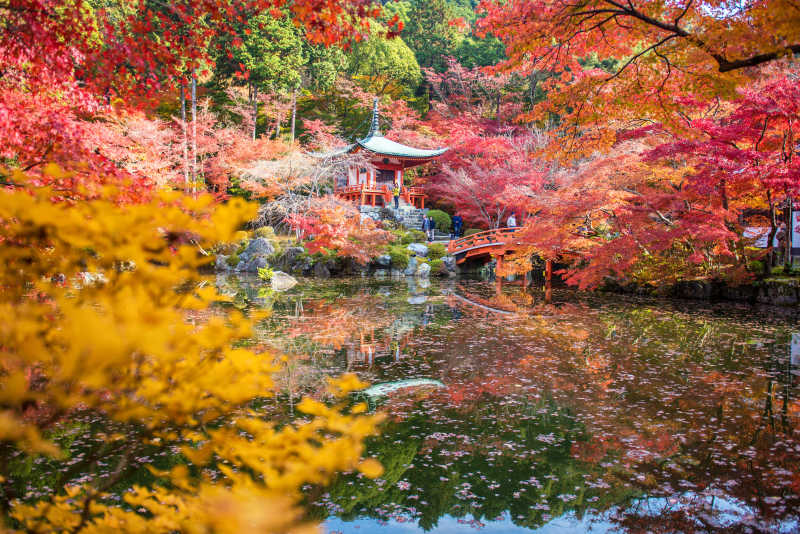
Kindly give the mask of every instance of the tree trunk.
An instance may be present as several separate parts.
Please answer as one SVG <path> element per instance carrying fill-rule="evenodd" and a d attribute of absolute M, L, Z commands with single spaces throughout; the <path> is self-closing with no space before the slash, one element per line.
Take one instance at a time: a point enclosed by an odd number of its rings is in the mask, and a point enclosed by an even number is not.
<path fill-rule="evenodd" d="M 258 90 L 257 86 L 253 86 L 252 91 L 253 113 L 253 122 L 252 139 L 255 140 L 256 138 L 256 133 L 258 113 Z"/>
<path fill-rule="evenodd" d="M 531 109 L 535 104 L 535 93 L 538 82 L 536 75 L 536 71 L 532 71 L 529 77 L 529 96 Z"/>
<path fill-rule="evenodd" d="M 279 139 L 280 132 L 281 128 L 281 119 L 282 121 L 281 112 L 279 108 L 276 113 L 275 128 L 274 135 L 276 140 Z"/>
<path fill-rule="evenodd" d="M 775 253 L 773 243 L 774 238 L 777 232 L 777 228 L 775 208 L 771 195 L 768 193 L 769 210 L 770 230 L 767 242 L 768 252 L 764 267 L 765 267 L 765 273 L 767 276 L 771 275 Z"/>
<path fill-rule="evenodd" d="M 296 86 L 293 90 L 292 101 L 291 127 L 291 143 L 293 144 L 295 139 L 296 127 L 296 102 L 297 90 Z"/>
<path fill-rule="evenodd" d="M 721 200 L 723 209 L 727 211 L 729 208 L 728 196 L 727 195 L 726 180 L 722 179 L 720 184 Z"/>
<path fill-rule="evenodd" d="M 197 191 L 198 169 L 197 146 L 197 111 L 196 82 L 195 71 L 193 67 L 192 71 L 191 90 L 192 110 L 191 108 L 192 131 L 192 193 L 196 195 Z"/>
<path fill-rule="evenodd" d="M 183 146 L 183 163 L 184 185 L 184 193 L 188 193 L 189 189 L 190 174 L 189 169 L 188 140 L 188 135 L 186 119 L 186 103 L 185 84 L 181 81 L 180 92 L 181 121 L 183 140 L 182 142 Z"/>
<path fill-rule="evenodd" d="M 787 195 L 787 207 L 785 217 L 784 246 L 784 273 L 788 273 L 792 266 L 791 247 L 792 249 L 792 217 L 793 199 L 791 195 Z"/>

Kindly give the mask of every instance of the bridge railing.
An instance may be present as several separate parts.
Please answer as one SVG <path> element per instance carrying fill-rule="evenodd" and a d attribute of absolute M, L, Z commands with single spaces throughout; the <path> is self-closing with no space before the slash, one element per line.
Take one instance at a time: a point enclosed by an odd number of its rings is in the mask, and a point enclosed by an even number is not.
<path fill-rule="evenodd" d="M 484 231 L 451 241 L 448 245 L 447 249 L 449 254 L 454 254 L 481 247 L 498 245 L 506 242 L 510 236 L 517 232 L 521 228 L 517 227 L 510 228 L 502 228 Z"/>

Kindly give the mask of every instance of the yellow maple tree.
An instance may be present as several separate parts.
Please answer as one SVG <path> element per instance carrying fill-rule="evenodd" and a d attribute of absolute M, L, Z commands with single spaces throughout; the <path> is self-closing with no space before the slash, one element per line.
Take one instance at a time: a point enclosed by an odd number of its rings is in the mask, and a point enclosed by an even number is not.
<path fill-rule="evenodd" d="M 362 459 L 362 439 L 374 432 L 378 417 L 359 413 L 363 405 L 344 413 L 341 402 L 325 403 L 305 398 L 299 407 L 305 419 L 279 428 L 251 402 L 271 395 L 275 355 L 256 353 L 235 342 L 248 338 L 258 314 L 214 313 L 203 325 L 189 323 L 186 311 L 203 309 L 225 299 L 201 281 L 198 269 L 208 259 L 199 252 L 201 245 L 229 239 L 245 220 L 252 218 L 256 208 L 236 199 L 219 206 L 208 195 L 195 199 L 167 191 L 140 205 L 118 205 L 111 190 L 99 199 L 53 204 L 51 193 L 17 172 L 11 181 L 18 186 L 0 193 L 0 312 L 5 319 L 0 324 L 0 472 L 6 528 L 13 532 L 291 532 L 309 529 L 298 506 L 301 484 L 323 484 L 337 471 L 358 469 L 368 476 L 378 476 L 383 468 L 373 459 Z M 86 472 L 33 497 L 13 494 L 9 459 L 20 455 L 64 457 L 51 435 L 58 425 L 88 411 L 104 422 L 93 436 L 103 442 L 103 456 L 87 463 Z M 341 399 L 350 391 L 364 386 L 353 376 L 345 376 L 330 382 L 331 399 Z M 158 468 L 144 451 L 172 451 L 178 461 L 165 468 Z M 114 497 L 125 477 L 146 471 L 148 483 L 132 484 Z M 57 177 L 63 171 L 51 166 L 45 171 Z"/>

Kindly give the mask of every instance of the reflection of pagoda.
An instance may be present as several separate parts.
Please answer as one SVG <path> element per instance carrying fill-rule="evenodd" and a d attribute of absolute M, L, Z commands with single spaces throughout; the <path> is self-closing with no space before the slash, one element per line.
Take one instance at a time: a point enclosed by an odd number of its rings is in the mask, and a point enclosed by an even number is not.
<path fill-rule="evenodd" d="M 375 339 L 374 330 L 370 330 L 367 332 L 360 332 L 360 341 L 353 341 L 345 344 L 347 364 L 347 369 L 362 367 L 371 367 L 375 362 L 375 358 L 389 356 L 391 361 L 396 362 L 400 361 L 403 355 L 403 349 L 412 341 L 412 336 L 410 331 L 401 336 L 393 343 L 392 336 L 386 336 L 381 339 Z"/>
<path fill-rule="evenodd" d="M 449 149 L 443 148 L 432 150 L 420 149 L 404 145 L 385 138 L 380 131 L 378 107 L 378 99 L 375 98 L 370 129 L 367 136 L 340 150 L 340 154 L 366 151 L 372 168 L 353 166 L 349 167 L 346 175 L 337 180 L 335 186 L 336 195 L 361 205 L 378 206 L 390 206 L 392 202 L 392 192 L 395 186 L 399 187 L 401 199 L 407 204 L 424 210 L 425 195 L 419 187 L 405 187 L 403 183 L 404 170 L 432 161 Z"/>

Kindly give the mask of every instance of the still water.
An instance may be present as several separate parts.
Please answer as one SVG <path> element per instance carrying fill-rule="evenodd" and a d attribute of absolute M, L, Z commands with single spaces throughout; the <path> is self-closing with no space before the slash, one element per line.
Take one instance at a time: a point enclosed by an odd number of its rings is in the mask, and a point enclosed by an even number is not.
<path fill-rule="evenodd" d="M 292 355 L 278 378 L 281 393 L 277 400 L 292 409 L 302 395 L 318 395 L 324 388 L 324 377 L 352 371 L 371 384 L 383 384 L 383 391 L 368 397 L 370 408 L 388 414 L 379 435 L 369 442 L 367 454 L 380 460 L 386 471 L 377 481 L 348 473 L 326 488 L 306 487 L 309 515 L 324 522 L 326 532 L 547 532 L 800 532 L 800 327 L 794 310 L 653 300 L 555 290 L 552 304 L 543 304 L 540 292 L 479 282 L 395 280 L 306 281 L 280 296 L 259 290 L 257 281 L 220 277 L 215 283 L 241 307 L 272 307 L 272 318 L 261 324 L 256 340 Z"/>

